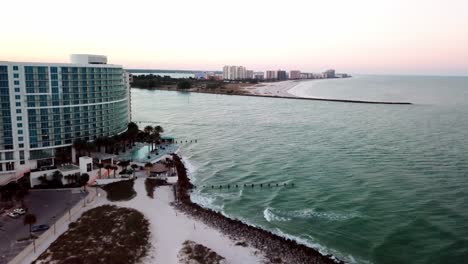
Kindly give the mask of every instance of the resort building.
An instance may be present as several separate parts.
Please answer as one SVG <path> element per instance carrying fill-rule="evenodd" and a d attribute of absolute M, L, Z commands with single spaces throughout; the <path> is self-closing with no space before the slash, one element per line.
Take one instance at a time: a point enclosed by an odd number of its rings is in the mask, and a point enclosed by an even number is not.
<path fill-rule="evenodd" d="M 121 66 L 107 64 L 107 56 L 77 54 L 71 56 L 71 63 L 36 63 L 0 61 L 0 185 L 16 180 L 26 173 L 49 168 L 59 165 L 71 163 L 72 143 L 79 138 L 91 141 L 99 137 L 116 135 L 125 131 L 130 120 L 130 75 L 126 74 Z"/>

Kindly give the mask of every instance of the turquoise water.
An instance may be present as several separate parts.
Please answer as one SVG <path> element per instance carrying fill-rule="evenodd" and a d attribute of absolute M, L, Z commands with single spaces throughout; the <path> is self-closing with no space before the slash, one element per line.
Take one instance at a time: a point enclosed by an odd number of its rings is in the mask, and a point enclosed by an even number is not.
<path fill-rule="evenodd" d="M 350 262 L 365 263 L 468 263 L 468 78 L 363 76 L 356 78 L 309 83 L 299 91 L 311 96 L 325 95 L 329 98 L 340 98 L 344 92 L 358 99 L 379 99 L 411 101 L 416 105 L 374 105 L 308 101 L 140 90 L 133 88 L 133 120 L 152 120 L 161 124 L 167 133 L 179 139 L 198 139 L 197 143 L 181 144 L 181 152 L 193 173 L 196 185 L 200 187 L 192 197 L 198 202 L 231 216 L 295 239 Z M 214 190 L 203 185 L 265 183 L 269 182 L 294 183 L 295 187 Z"/>

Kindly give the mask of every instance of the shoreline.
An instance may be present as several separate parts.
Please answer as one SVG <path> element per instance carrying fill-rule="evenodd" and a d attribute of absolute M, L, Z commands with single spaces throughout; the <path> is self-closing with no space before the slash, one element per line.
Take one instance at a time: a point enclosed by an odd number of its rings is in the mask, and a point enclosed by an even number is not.
<path fill-rule="evenodd" d="M 214 91 L 212 90 L 196 88 L 192 88 L 186 91 L 182 91 L 174 88 L 166 87 L 153 88 L 147 90 L 154 90 L 175 91 L 191 93 L 199 93 L 223 95 L 239 96 L 258 97 L 284 99 L 306 100 L 311 101 L 336 102 L 341 103 L 371 104 L 394 105 L 414 105 L 410 102 L 388 101 L 349 100 L 347 99 L 333 99 L 327 98 L 305 97 L 297 96 L 287 92 L 302 82 L 307 81 L 314 81 L 313 80 L 291 80 L 275 82 L 266 82 L 249 86 L 241 84 L 228 84 L 227 89 L 218 89 Z M 135 89 L 147 89 L 145 88 L 131 87 Z"/>
<path fill-rule="evenodd" d="M 190 194 L 190 190 L 194 187 L 191 183 L 184 164 L 178 155 L 173 154 L 173 160 L 174 160 L 178 176 L 177 184 L 175 187 L 176 199 L 175 208 L 208 225 L 218 229 L 223 233 L 231 237 L 244 240 L 247 244 L 263 252 L 266 258 L 272 263 L 316 263 L 320 264 L 343 263 L 343 261 L 337 259 L 331 255 L 323 255 L 315 249 L 314 249 L 290 239 L 277 235 L 269 231 L 249 225 L 241 221 L 229 218 L 220 213 L 201 206 L 191 201 Z"/>

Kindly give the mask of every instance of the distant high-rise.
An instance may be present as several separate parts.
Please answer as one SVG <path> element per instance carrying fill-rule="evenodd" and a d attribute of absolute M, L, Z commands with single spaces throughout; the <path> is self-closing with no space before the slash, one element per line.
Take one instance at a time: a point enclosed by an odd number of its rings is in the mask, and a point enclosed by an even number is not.
<path fill-rule="evenodd" d="M 277 73 L 277 79 L 281 81 L 282 80 L 286 80 L 288 79 L 287 72 L 283 70 L 278 70 Z"/>
<path fill-rule="evenodd" d="M 297 70 L 292 70 L 291 72 L 290 70 L 290 75 L 289 79 L 294 79 L 292 80 L 301 79 L 301 71 Z"/>
<path fill-rule="evenodd" d="M 250 71 L 245 68 L 247 67 L 241 66 L 224 66 L 223 69 L 223 79 L 228 80 L 237 80 L 252 79 L 253 77 L 253 71 Z"/>
<path fill-rule="evenodd" d="M 324 72 L 324 77 L 327 78 L 333 78 L 337 77 L 335 75 L 335 71 L 334 69 L 330 69 Z"/>
<path fill-rule="evenodd" d="M 226 65 L 226 66 L 223 67 L 223 79 L 227 80 L 231 79 L 228 77 L 230 77 L 229 72 L 230 74 L 230 67 Z"/>
<path fill-rule="evenodd" d="M 246 74 L 245 78 L 248 79 L 253 79 L 254 75 L 254 72 L 251 70 L 246 70 Z"/>
<path fill-rule="evenodd" d="M 267 71 L 266 74 L 266 79 L 269 80 L 276 80 L 277 78 L 276 71 Z"/>
<path fill-rule="evenodd" d="M 264 72 L 257 72 L 253 73 L 253 79 L 260 80 L 264 80 L 265 76 L 264 78 Z"/>

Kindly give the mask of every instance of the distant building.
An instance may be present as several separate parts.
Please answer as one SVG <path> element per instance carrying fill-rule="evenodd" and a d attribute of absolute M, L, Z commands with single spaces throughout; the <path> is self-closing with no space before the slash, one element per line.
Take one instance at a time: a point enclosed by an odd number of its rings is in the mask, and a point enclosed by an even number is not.
<path fill-rule="evenodd" d="M 264 72 L 256 72 L 253 74 L 253 78 L 257 80 L 263 80 L 265 79 L 264 74 Z"/>
<path fill-rule="evenodd" d="M 227 66 L 227 65 L 223 67 L 223 79 L 227 80 L 231 79 L 228 77 L 230 77 L 229 72 L 230 74 L 230 66 Z"/>
<path fill-rule="evenodd" d="M 267 71 L 266 74 L 266 79 L 269 80 L 276 80 L 277 78 L 276 71 Z"/>
<path fill-rule="evenodd" d="M 251 70 L 246 70 L 246 74 L 245 78 L 248 79 L 253 79 L 254 77 L 254 72 Z"/>
<path fill-rule="evenodd" d="M 277 80 L 282 81 L 282 80 L 286 80 L 288 79 L 287 72 L 283 70 L 278 70 L 277 73 Z"/>
<path fill-rule="evenodd" d="M 236 66 L 230 66 L 229 69 L 229 73 L 228 80 L 234 80 L 238 79 L 238 67 Z"/>
<path fill-rule="evenodd" d="M 197 79 L 204 79 L 206 78 L 206 74 L 203 72 L 198 72 L 194 74 L 194 78 Z"/>
<path fill-rule="evenodd" d="M 330 69 L 324 72 L 324 78 L 333 78 L 337 77 L 335 75 L 335 71 L 334 69 Z"/>
<path fill-rule="evenodd" d="M 224 66 L 223 69 L 223 76 L 222 76 L 224 80 L 239 80 L 252 79 L 253 77 L 253 71 L 247 70 L 246 67 L 242 66 Z"/>
<path fill-rule="evenodd" d="M 294 79 L 292 80 L 301 79 L 301 71 L 297 70 L 294 70 L 290 71 L 290 74 L 289 79 Z"/>

